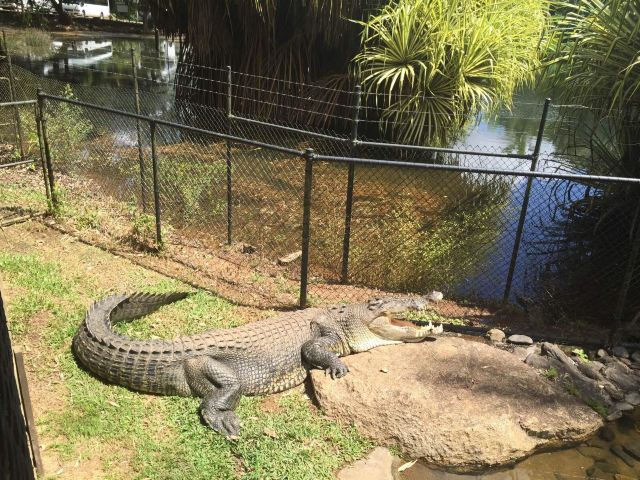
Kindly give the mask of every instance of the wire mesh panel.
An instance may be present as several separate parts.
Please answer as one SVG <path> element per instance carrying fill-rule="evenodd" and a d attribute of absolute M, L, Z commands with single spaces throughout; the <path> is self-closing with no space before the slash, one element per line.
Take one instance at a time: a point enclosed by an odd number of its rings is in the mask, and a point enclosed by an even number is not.
<path fill-rule="evenodd" d="M 39 152 L 37 132 L 35 117 L 35 103 L 28 104 L 12 103 L 0 103 L 0 165 L 10 164 L 22 161 L 35 160 L 39 159 Z"/>
<path fill-rule="evenodd" d="M 511 225 L 518 212 L 510 200 L 514 180 L 497 176 L 386 166 L 356 165 L 348 252 L 344 251 L 345 193 L 347 165 L 320 162 L 314 172 L 314 207 L 312 221 L 311 269 L 319 284 L 310 291 L 321 298 L 323 287 L 320 283 L 344 280 L 353 285 L 389 291 L 416 292 L 442 291 L 449 297 L 464 296 L 470 300 L 488 288 L 496 297 L 502 295 L 504 279 L 492 274 L 489 278 L 479 276 L 480 272 L 486 271 L 487 259 L 497 241 Z M 358 296 L 357 289 L 344 290 L 341 296 Z M 348 273 L 344 278 L 344 254 L 348 253 Z"/>
<path fill-rule="evenodd" d="M 151 195 L 147 195 L 143 205 L 143 195 L 146 190 L 151 191 L 152 180 L 148 177 L 151 167 L 148 135 L 142 128 L 141 133 L 142 150 L 138 149 L 138 132 L 135 119 L 59 101 L 47 100 L 45 104 L 45 125 L 51 162 L 55 178 L 59 213 L 63 217 L 72 217 L 78 229 L 105 232 L 118 240 L 127 241 L 143 236 L 141 229 L 145 219 L 140 217 L 140 212 L 153 207 Z M 141 156 L 144 167 L 141 172 Z"/>
<path fill-rule="evenodd" d="M 640 189 L 638 185 L 622 182 L 582 181 L 555 179 L 534 179 L 523 236 L 523 242 L 518 262 L 521 279 L 514 283 L 514 294 L 511 298 L 533 314 L 562 324 L 568 319 L 579 319 L 583 321 L 599 321 L 612 324 L 615 318 L 634 318 L 640 307 L 640 262 L 638 256 L 640 233 L 638 221 L 640 217 Z M 558 168 L 558 158 L 545 158 L 541 163 L 541 170 L 554 170 Z"/>

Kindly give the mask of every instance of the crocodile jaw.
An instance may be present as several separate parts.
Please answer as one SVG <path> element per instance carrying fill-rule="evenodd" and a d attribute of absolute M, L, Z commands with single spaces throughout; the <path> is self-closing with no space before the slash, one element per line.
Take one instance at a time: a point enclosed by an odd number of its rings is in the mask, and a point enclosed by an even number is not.
<path fill-rule="evenodd" d="M 408 321 L 399 320 L 386 315 L 382 315 L 375 318 L 368 326 L 369 330 L 376 335 L 384 339 L 399 342 L 418 342 L 430 335 L 442 333 L 442 326 L 435 327 L 430 323 L 425 326 L 418 326 Z"/>

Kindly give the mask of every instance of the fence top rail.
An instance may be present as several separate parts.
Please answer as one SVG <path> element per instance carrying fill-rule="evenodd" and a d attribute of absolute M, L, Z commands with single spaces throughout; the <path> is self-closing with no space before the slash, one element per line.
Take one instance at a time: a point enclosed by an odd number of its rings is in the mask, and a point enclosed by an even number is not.
<path fill-rule="evenodd" d="M 235 120 L 274 128 L 285 131 L 304 134 L 313 137 L 327 139 L 340 142 L 353 142 L 355 145 L 394 149 L 403 149 L 439 153 L 445 153 L 471 155 L 490 157 L 519 159 L 532 160 L 533 154 L 523 154 L 475 151 L 471 150 L 424 146 L 404 144 L 377 142 L 358 140 L 353 140 L 348 138 L 289 127 L 239 116 L 232 115 L 229 117 Z"/>
<path fill-rule="evenodd" d="M 537 178 L 569 180 L 583 182 L 595 182 L 624 183 L 636 185 L 640 185 L 640 178 L 636 178 L 579 174 L 532 171 L 523 171 L 476 167 L 468 167 L 456 165 L 448 165 L 428 163 L 420 163 L 391 160 L 384 160 L 331 156 L 317 154 L 313 154 L 311 158 L 315 161 L 323 161 L 335 163 L 342 163 L 375 166 L 395 167 L 470 173 L 503 175 L 507 176 Z"/>
<path fill-rule="evenodd" d="M 19 106 L 26 105 L 32 105 L 36 103 L 36 100 L 24 100 L 22 101 L 1 102 L 0 103 L 0 108 L 5 107 Z"/>
<path fill-rule="evenodd" d="M 533 154 L 527 154 L 504 153 L 492 152 L 485 152 L 469 150 L 439 147 L 434 147 L 402 144 L 355 140 L 355 143 L 360 146 L 364 146 L 395 149 L 403 149 L 439 153 L 446 153 L 492 157 L 504 158 L 523 159 L 529 160 L 533 159 Z"/>
<path fill-rule="evenodd" d="M 229 118 L 238 121 L 269 127 L 275 128 L 279 130 L 295 133 L 303 134 L 312 137 L 325 139 L 340 142 L 351 142 L 350 139 L 322 133 L 299 129 L 292 127 L 284 126 L 240 116 L 230 115 Z"/>
<path fill-rule="evenodd" d="M 210 136 L 236 143 L 258 147 L 296 156 L 302 157 L 306 154 L 299 150 L 279 146 L 216 132 L 187 125 L 129 112 L 108 107 L 101 106 L 76 100 L 44 93 L 38 93 L 39 98 L 48 99 L 72 104 L 122 116 L 155 124 L 192 132 Z"/>

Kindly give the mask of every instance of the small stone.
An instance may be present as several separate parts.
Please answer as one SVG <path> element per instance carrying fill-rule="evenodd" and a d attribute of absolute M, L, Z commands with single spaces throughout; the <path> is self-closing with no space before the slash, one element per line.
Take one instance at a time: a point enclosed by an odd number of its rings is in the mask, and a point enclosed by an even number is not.
<path fill-rule="evenodd" d="M 625 347 L 621 346 L 617 346 L 612 349 L 612 354 L 617 357 L 624 358 L 624 359 L 629 358 L 629 353 L 627 349 Z"/>
<path fill-rule="evenodd" d="M 613 445 L 610 449 L 612 453 L 613 453 L 625 462 L 628 466 L 633 467 L 635 463 L 635 461 L 631 456 L 626 453 L 620 445 Z"/>
<path fill-rule="evenodd" d="M 533 344 L 533 340 L 529 337 L 524 335 L 512 335 L 507 338 L 508 342 L 513 344 L 522 345 L 531 345 Z"/>
<path fill-rule="evenodd" d="M 244 254 L 251 254 L 256 252 L 256 248 L 253 246 L 249 244 L 242 244 L 241 251 Z"/>
<path fill-rule="evenodd" d="M 640 363 L 640 351 L 636 351 L 631 355 L 631 359 L 633 362 Z"/>
<path fill-rule="evenodd" d="M 490 329 L 485 335 L 489 340 L 495 343 L 503 342 L 506 336 L 506 335 L 502 330 L 493 328 L 495 329 Z"/>
<path fill-rule="evenodd" d="M 590 364 L 593 369 L 599 372 L 603 367 L 604 369 L 604 364 L 600 362 L 596 361 L 591 361 Z"/>
<path fill-rule="evenodd" d="M 277 263 L 282 266 L 287 265 L 293 262 L 302 256 L 302 252 L 300 249 L 299 251 L 293 252 L 289 254 L 282 257 L 278 258 Z"/>
<path fill-rule="evenodd" d="M 635 408 L 632 405 L 626 402 L 618 402 L 613 406 L 613 410 L 617 410 L 622 412 L 627 411 L 631 411 Z"/>
<path fill-rule="evenodd" d="M 620 419 L 622 416 L 622 412 L 617 410 L 613 410 L 605 419 L 608 421 L 614 421 Z"/>
<path fill-rule="evenodd" d="M 388 368 L 382 368 L 381 367 L 380 372 L 384 373 L 388 373 L 389 372 Z"/>
<path fill-rule="evenodd" d="M 547 357 L 539 355 L 535 353 L 530 353 L 527 357 L 525 361 L 526 364 L 534 368 L 546 370 L 550 369 L 551 363 Z"/>
<path fill-rule="evenodd" d="M 618 401 L 622 401 L 626 398 L 624 392 L 620 390 L 612 384 L 605 384 L 604 386 L 604 390 L 613 400 Z"/>
<path fill-rule="evenodd" d="M 590 446 L 581 446 L 577 447 L 577 451 L 584 456 L 591 458 L 597 461 L 605 461 L 609 456 L 608 451 L 601 448 L 594 447 Z"/>
<path fill-rule="evenodd" d="M 438 302 L 442 300 L 443 300 L 443 293 L 438 291 L 432 291 L 427 295 L 427 299 L 433 302 Z"/>
<path fill-rule="evenodd" d="M 605 472 L 593 466 L 585 470 L 586 476 L 587 474 L 586 480 L 615 480 L 614 474 Z"/>
<path fill-rule="evenodd" d="M 532 353 L 534 353 L 532 349 L 536 349 L 535 348 L 532 344 L 532 346 L 525 348 L 521 346 L 516 346 L 512 352 L 519 360 L 524 362 L 528 356 Z"/>
<path fill-rule="evenodd" d="M 595 437 L 593 437 L 587 441 L 586 444 L 587 445 L 595 448 L 604 449 L 608 450 L 609 446 L 609 442 L 601 438 Z M 604 428 L 608 428 L 610 427 L 606 427 Z"/>
<path fill-rule="evenodd" d="M 600 462 L 600 461 L 594 463 L 593 467 L 605 473 L 611 473 L 613 474 L 618 473 L 618 469 L 613 465 L 607 462 Z"/>
<path fill-rule="evenodd" d="M 640 460 L 640 441 L 638 441 L 628 444 L 622 446 L 624 451 L 631 456 L 637 460 Z"/>
<path fill-rule="evenodd" d="M 640 385 L 640 379 L 636 376 L 632 374 L 630 369 L 619 363 L 615 364 L 609 364 L 601 373 L 610 381 L 624 391 L 635 391 Z"/>
<path fill-rule="evenodd" d="M 627 403 L 631 405 L 636 406 L 640 405 L 640 393 L 636 392 L 632 392 L 627 394 L 626 394 L 624 399 Z"/>
<path fill-rule="evenodd" d="M 596 354 L 597 357 L 600 358 L 604 358 L 609 356 L 607 352 L 603 349 L 599 349 Z"/>

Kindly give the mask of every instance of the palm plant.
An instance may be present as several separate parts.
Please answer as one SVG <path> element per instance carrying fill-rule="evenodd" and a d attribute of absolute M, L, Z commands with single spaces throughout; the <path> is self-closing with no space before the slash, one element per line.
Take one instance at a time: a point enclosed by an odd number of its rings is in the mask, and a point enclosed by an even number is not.
<path fill-rule="evenodd" d="M 547 2 L 543 0 L 399 0 L 384 7 L 380 13 L 363 22 L 362 49 L 354 59 L 357 74 L 375 107 L 379 108 L 382 125 L 396 140 L 406 143 L 427 143 L 446 144 L 452 140 L 473 114 L 503 106 L 510 107 L 514 90 L 534 80 L 534 73 L 540 62 L 539 46 L 547 21 Z"/>

